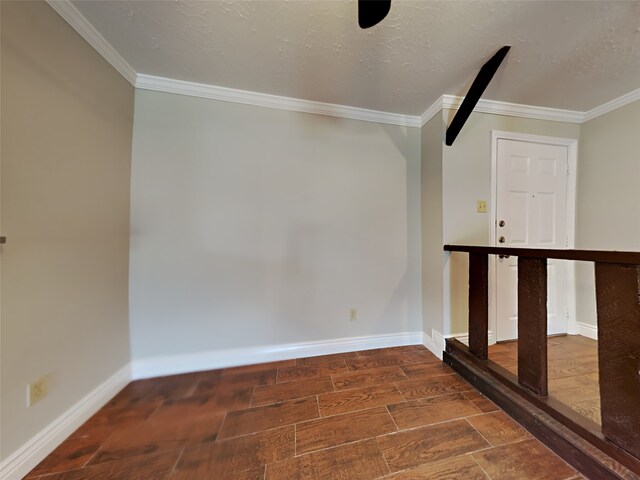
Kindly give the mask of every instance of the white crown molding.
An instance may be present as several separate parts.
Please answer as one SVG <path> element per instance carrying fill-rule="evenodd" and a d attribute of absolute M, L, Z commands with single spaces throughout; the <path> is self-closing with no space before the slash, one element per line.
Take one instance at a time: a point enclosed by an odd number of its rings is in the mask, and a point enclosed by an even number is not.
<path fill-rule="evenodd" d="M 132 362 L 132 376 L 134 380 L 146 378 L 244 365 L 306 357 L 339 353 L 370 349 L 417 344 L 423 344 L 423 333 L 420 331 L 381 335 L 342 338 L 311 342 L 284 344 L 199 352 L 138 359 Z"/>
<path fill-rule="evenodd" d="M 131 378 L 130 364 L 121 369 L 80 400 L 38 433 L 0 464 L 0 480 L 20 480 L 82 424 L 94 414 L 130 382 Z"/>
<path fill-rule="evenodd" d="M 69 0 L 46 0 L 49 5 L 126 79 L 137 88 L 272 108 L 387 124 L 414 127 L 422 127 L 443 109 L 458 109 L 464 97 L 443 94 L 421 116 L 413 116 L 346 106 L 240 90 L 141 74 L 136 72 Z M 615 110 L 640 99 L 640 88 L 586 112 L 551 108 L 482 99 L 478 101 L 474 111 L 483 113 L 580 124 Z"/>
<path fill-rule="evenodd" d="M 184 95 L 278 109 L 331 116 L 380 123 L 413 127 L 420 127 L 420 117 L 365 109 L 354 107 L 292 98 L 210 85 L 147 75 L 139 74 L 135 84 L 136 88 Z"/>
<path fill-rule="evenodd" d="M 428 122 L 443 109 L 443 96 L 440 96 L 420 117 L 420 127 L 424 126 Z"/>
<path fill-rule="evenodd" d="M 520 104 L 511 103 L 492 100 L 480 99 L 473 111 L 478 112 L 499 115 L 553 121 L 582 124 L 584 117 L 584 112 Z M 443 95 L 442 100 L 444 109 L 458 109 L 463 100 L 463 97 L 448 95 Z"/>
<path fill-rule="evenodd" d="M 48 4 L 98 52 L 108 62 L 127 80 L 133 85 L 135 85 L 137 73 L 81 13 L 69 0 L 46 0 Z"/>
<path fill-rule="evenodd" d="M 640 88 L 610 101 L 591 110 L 590 110 L 584 114 L 584 122 L 588 121 L 634 102 L 640 100 Z"/>

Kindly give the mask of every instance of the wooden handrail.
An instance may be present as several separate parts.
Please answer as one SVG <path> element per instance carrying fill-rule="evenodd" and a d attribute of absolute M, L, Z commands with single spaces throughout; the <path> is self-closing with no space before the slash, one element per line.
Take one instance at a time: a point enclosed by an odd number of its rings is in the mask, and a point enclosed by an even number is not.
<path fill-rule="evenodd" d="M 545 249 L 501 247 L 458 245 L 444 245 L 444 250 L 452 252 L 464 252 L 478 254 L 507 255 L 514 256 L 520 256 L 532 258 L 543 258 L 597 262 L 602 263 L 612 263 L 640 265 L 640 252 L 618 251 L 588 250 L 564 249 Z"/>
<path fill-rule="evenodd" d="M 595 250 L 560 250 L 500 247 L 444 245 L 445 252 L 469 252 L 469 353 L 480 361 L 487 361 L 488 335 L 488 255 L 509 255 L 518 257 L 518 383 L 527 390 L 540 397 L 548 395 L 547 383 L 547 259 L 555 259 L 587 261 L 595 263 L 596 297 L 599 344 L 599 378 L 601 403 L 602 433 L 614 444 L 640 459 L 640 334 L 640 252 L 599 251 Z"/>

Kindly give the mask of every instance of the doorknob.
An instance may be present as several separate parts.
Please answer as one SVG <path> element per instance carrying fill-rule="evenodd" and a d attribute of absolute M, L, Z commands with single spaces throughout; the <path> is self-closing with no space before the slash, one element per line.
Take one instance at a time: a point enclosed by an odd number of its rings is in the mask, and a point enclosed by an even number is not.
<path fill-rule="evenodd" d="M 500 236 L 498 241 L 500 242 L 498 243 L 505 243 L 506 240 L 504 236 Z"/>

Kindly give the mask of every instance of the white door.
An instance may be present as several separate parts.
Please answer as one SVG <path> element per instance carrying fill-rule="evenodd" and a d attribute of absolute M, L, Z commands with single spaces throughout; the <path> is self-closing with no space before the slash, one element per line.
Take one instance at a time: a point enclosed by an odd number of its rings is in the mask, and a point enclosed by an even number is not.
<path fill-rule="evenodd" d="M 568 146 L 556 145 L 498 138 L 497 142 L 496 199 L 496 245 L 520 248 L 537 248 L 556 249 L 567 248 L 567 204 Z M 496 262 L 496 337 L 498 341 L 517 339 L 517 257 L 500 258 Z M 548 260 L 548 296 L 547 305 L 549 334 L 566 333 L 568 324 L 568 308 L 567 293 L 568 267 L 564 261 Z"/>

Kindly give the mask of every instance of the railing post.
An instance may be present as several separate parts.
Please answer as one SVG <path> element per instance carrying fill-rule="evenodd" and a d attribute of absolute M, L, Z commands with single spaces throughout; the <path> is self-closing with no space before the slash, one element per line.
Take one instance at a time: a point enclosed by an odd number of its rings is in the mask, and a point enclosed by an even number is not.
<path fill-rule="evenodd" d="M 602 420 L 602 431 L 606 438 L 640 459 L 640 265 L 602 263 L 595 262 L 595 269 L 598 333 L 599 378 Z"/>
<path fill-rule="evenodd" d="M 518 377 L 519 383 L 539 396 L 544 396 L 548 395 L 547 368 L 547 258 L 540 258 L 518 257 Z"/>
<path fill-rule="evenodd" d="M 488 254 L 482 254 L 470 253 L 469 260 L 469 351 L 477 357 L 484 360 L 488 358 Z"/>

